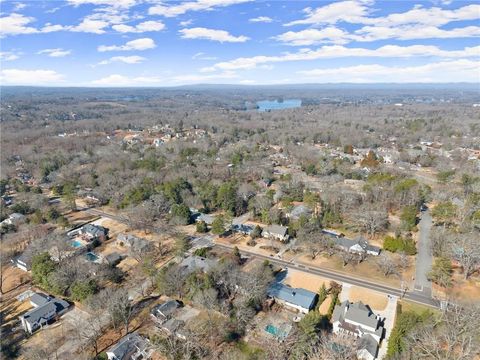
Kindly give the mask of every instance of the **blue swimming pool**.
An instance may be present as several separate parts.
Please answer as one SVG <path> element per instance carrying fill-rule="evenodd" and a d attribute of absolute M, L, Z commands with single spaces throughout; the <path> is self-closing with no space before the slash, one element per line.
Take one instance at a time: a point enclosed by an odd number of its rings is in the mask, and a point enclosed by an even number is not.
<path fill-rule="evenodd" d="M 96 262 L 100 259 L 99 256 L 92 252 L 89 252 L 85 254 L 85 258 L 86 257 L 88 261 L 95 262 Z"/>
<path fill-rule="evenodd" d="M 279 333 L 279 329 L 276 327 L 270 324 L 266 326 L 265 331 L 275 336 L 277 336 Z"/>
<path fill-rule="evenodd" d="M 78 248 L 83 246 L 83 245 L 80 241 L 76 240 L 75 240 L 71 242 L 71 246 L 75 248 Z"/>

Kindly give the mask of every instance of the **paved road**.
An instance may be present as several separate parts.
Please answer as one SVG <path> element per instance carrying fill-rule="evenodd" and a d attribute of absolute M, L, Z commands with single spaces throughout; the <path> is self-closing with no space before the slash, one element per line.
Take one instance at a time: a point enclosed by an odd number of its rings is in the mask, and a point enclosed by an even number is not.
<path fill-rule="evenodd" d="M 377 291 L 383 293 L 401 297 L 403 293 L 401 289 L 392 287 L 351 276 L 346 274 L 311 266 L 307 266 L 296 263 L 291 263 L 287 261 L 247 251 L 241 250 L 241 252 L 249 256 L 267 260 L 280 266 L 288 268 L 294 268 L 309 273 L 326 277 L 339 282 L 344 282 Z M 404 296 L 405 299 L 425 305 L 435 307 L 439 307 L 439 302 L 431 298 L 431 293 L 426 293 L 415 291 L 413 292 L 406 292 Z M 81 209 L 95 215 L 99 215 L 105 217 L 128 224 L 128 219 L 120 216 L 109 214 L 97 209 Z M 217 244 L 214 246 L 230 250 L 234 247 L 221 244 Z M 165 230 L 152 228 L 152 231 L 163 231 Z"/>
<path fill-rule="evenodd" d="M 418 251 L 416 259 L 415 292 L 421 292 L 426 296 L 431 296 L 432 292 L 432 283 L 427 279 L 427 275 L 431 270 L 433 259 L 431 248 L 430 231 L 432 224 L 432 219 L 429 210 L 427 210 L 422 213 L 419 224 Z"/>
<path fill-rule="evenodd" d="M 294 263 L 272 257 L 262 255 L 244 250 L 240 250 L 240 252 L 248 256 L 270 261 L 272 263 L 287 268 L 291 268 L 303 271 L 311 274 L 318 275 L 329 278 L 338 282 L 344 282 L 362 287 L 386 294 L 401 297 L 403 293 L 401 289 L 377 283 L 351 276 L 346 274 L 311 266 L 307 266 L 302 264 Z M 404 296 L 405 299 L 425 305 L 433 307 L 439 307 L 439 302 L 421 293 L 415 292 L 406 292 Z M 226 250 L 230 250 L 234 247 L 221 244 L 217 244 L 215 246 Z"/>

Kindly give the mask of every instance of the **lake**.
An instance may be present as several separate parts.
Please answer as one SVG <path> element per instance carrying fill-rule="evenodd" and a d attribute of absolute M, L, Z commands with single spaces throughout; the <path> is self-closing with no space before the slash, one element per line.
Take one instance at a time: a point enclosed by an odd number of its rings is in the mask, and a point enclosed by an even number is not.
<path fill-rule="evenodd" d="M 299 99 L 286 99 L 282 101 L 276 100 L 272 101 L 268 100 L 261 101 L 257 101 L 258 111 L 262 112 L 274 110 L 288 109 L 293 108 L 297 108 L 301 106 L 303 102 Z"/>

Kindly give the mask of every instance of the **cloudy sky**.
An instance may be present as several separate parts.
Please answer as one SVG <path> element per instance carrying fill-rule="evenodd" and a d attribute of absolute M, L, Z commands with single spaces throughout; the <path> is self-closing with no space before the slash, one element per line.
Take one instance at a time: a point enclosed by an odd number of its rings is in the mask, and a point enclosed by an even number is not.
<path fill-rule="evenodd" d="M 160 1 L 156 0 L 122 0 L 10 1 L 2 1 L 0 24 L 1 59 L 0 82 L 4 85 L 101 86 L 166 86 L 203 83 L 258 84 L 362 82 L 480 82 L 480 6 L 477 1 L 451 0 L 413 1 L 408 0 L 285 1 L 211 0 Z"/>

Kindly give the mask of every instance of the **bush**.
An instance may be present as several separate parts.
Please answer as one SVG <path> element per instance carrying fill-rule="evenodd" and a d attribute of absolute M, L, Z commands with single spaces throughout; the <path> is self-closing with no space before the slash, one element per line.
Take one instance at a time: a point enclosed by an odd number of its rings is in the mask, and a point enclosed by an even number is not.
<path fill-rule="evenodd" d="M 204 222 L 206 221 L 200 221 L 196 223 L 196 231 L 199 233 L 204 233 L 208 232 L 208 228 L 206 223 Z"/>
<path fill-rule="evenodd" d="M 417 210 L 416 206 L 412 205 L 413 206 L 407 206 L 403 208 L 401 213 L 400 218 L 402 222 L 402 226 L 406 231 L 410 231 L 416 226 L 417 220 Z"/>
<path fill-rule="evenodd" d="M 194 255 L 202 257 L 206 257 L 207 256 L 210 249 L 206 247 L 198 249 L 197 249 L 194 251 Z"/>
<path fill-rule="evenodd" d="M 222 216 L 217 216 L 213 222 L 212 225 L 212 232 L 215 234 L 219 235 L 224 233 L 225 231 L 224 220 Z"/>
<path fill-rule="evenodd" d="M 178 205 L 179 204 L 174 204 L 171 208 L 171 214 L 175 221 L 177 223 L 181 225 L 187 225 L 191 223 L 191 212 L 187 205 L 182 204 Z"/>
<path fill-rule="evenodd" d="M 73 284 L 71 288 L 71 299 L 75 301 L 83 301 L 93 295 L 97 290 L 97 285 L 95 281 L 91 279 L 91 280 L 82 281 L 78 281 Z"/>
<path fill-rule="evenodd" d="M 399 252 L 404 252 L 408 255 L 416 255 L 416 245 L 413 239 L 409 238 L 405 239 L 406 238 L 388 236 L 384 238 L 383 249 L 394 253 Z"/>

